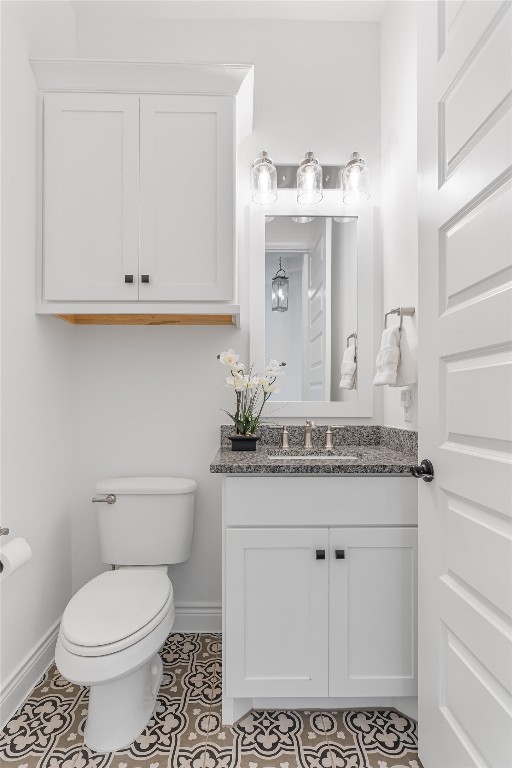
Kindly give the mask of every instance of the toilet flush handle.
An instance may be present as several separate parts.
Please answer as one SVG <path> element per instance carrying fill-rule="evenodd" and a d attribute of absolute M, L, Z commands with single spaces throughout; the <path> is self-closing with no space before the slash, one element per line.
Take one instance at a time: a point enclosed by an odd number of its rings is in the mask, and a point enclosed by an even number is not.
<path fill-rule="evenodd" d="M 115 503 L 116 502 L 116 498 L 115 494 L 108 494 L 105 498 L 101 498 L 95 497 L 92 500 L 93 503 L 100 503 L 100 502 L 109 504 L 110 505 Z"/>

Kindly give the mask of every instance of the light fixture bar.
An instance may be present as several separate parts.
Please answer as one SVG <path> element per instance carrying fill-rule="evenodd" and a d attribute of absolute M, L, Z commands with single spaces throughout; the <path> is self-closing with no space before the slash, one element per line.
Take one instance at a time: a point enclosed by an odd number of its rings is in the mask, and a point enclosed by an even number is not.
<path fill-rule="evenodd" d="M 277 188 L 288 189 L 296 189 L 297 181 L 297 164 L 293 165 L 276 165 L 277 177 Z M 323 189 L 341 189 L 341 173 L 345 166 L 343 165 L 332 165 L 330 166 L 322 165 L 323 173 Z"/>

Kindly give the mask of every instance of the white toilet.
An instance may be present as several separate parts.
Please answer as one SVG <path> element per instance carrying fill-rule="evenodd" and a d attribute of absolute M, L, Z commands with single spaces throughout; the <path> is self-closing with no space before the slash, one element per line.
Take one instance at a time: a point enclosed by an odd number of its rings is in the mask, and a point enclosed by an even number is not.
<path fill-rule="evenodd" d="M 72 682 L 90 687 L 89 709 L 85 730 L 85 744 L 97 752 L 110 752 L 126 747 L 142 732 L 152 714 L 162 675 L 162 663 L 158 653 L 173 625 L 175 613 L 172 583 L 167 576 L 167 565 L 184 561 L 190 556 L 193 529 L 195 480 L 167 477 L 133 477 L 104 480 L 97 483 L 96 492 L 105 496 L 96 500 L 102 561 L 116 566 L 116 570 L 105 572 L 90 581 L 73 596 L 63 614 L 55 654 L 56 665 L 63 676 Z"/>

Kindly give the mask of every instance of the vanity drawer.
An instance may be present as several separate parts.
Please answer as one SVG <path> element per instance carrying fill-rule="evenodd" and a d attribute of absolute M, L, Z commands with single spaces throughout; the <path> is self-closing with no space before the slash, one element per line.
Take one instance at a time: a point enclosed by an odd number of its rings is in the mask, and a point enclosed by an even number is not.
<path fill-rule="evenodd" d="M 289 477 L 225 477 L 223 486 L 225 526 L 342 526 L 389 525 L 402 526 L 417 525 L 417 483 L 413 477 L 364 477 L 358 476 L 332 477 L 298 476 Z"/>

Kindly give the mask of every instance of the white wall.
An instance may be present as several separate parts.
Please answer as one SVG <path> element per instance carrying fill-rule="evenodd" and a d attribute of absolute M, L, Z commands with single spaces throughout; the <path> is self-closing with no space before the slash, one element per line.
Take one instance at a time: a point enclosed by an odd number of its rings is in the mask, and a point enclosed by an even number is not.
<path fill-rule="evenodd" d="M 381 24 L 381 130 L 382 146 L 381 211 L 383 303 L 385 312 L 398 306 L 417 306 L 418 291 L 417 194 L 417 142 L 416 138 L 417 54 L 417 18 L 418 2 L 396 0 L 389 4 Z M 400 399 L 400 390 L 383 386 L 383 425 L 417 429 L 417 384 L 411 388 L 413 397 L 412 422 L 404 422 Z M 411 337 L 416 334 L 417 317 L 405 318 L 401 340 L 402 355 L 410 354 Z M 397 317 L 390 317 L 389 323 L 397 322 Z"/>
<path fill-rule="evenodd" d="M 36 681 L 30 677 L 20 683 L 18 673 L 25 660 L 35 661 L 41 646 L 52 632 L 71 593 L 70 506 L 76 490 L 71 486 L 75 437 L 71 404 L 71 363 L 73 332 L 69 326 L 53 318 L 37 318 L 34 314 L 36 233 L 36 136 L 37 94 L 28 56 L 75 56 L 75 16 L 68 2 L 2 2 L 2 19 L 2 389 L 1 412 L 2 427 L 1 498 L 2 524 L 12 530 L 9 538 L 24 536 L 32 547 L 33 557 L 27 566 L 1 583 L 1 674 L 3 701 L 0 721 L 5 720 Z M 37 665 L 32 674 L 39 674 Z"/>
<path fill-rule="evenodd" d="M 223 387 L 225 371 L 220 370 L 215 355 L 231 345 L 246 359 L 248 351 L 248 303 L 250 296 L 247 274 L 247 209 L 242 206 L 240 239 L 241 331 L 224 328 L 73 328 L 76 364 L 74 386 L 79 408 L 79 479 L 76 491 L 77 504 L 74 517 L 73 586 L 75 590 L 100 569 L 89 500 L 97 477 L 135 472 L 182 474 L 198 480 L 196 532 L 191 560 L 173 569 L 172 575 L 177 603 L 221 603 L 221 478 L 209 474 L 209 463 L 219 443 L 218 427 L 227 420 L 221 409 L 232 405 L 229 391 Z M 378 24 L 244 20 L 238 21 L 176 21 L 104 20 L 101 24 L 87 19 L 86 3 L 78 3 L 78 55 L 82 57 L 209 61 L 246 61 L 255 63 L 254 132 L 239 149 L 239 196 L 247 201 L 250 163 L 264 147 L 277 162 L 299 162 L 306 150 L 314 150 L 321 163 L 341 163 L 356 149 L 362 152 L 372 167 L 374 188 L 378 192 L 380 151 L 379 34 Z"/>
<path fill-rule="evenodd" d="M 341 364 L 347 344 L 347 337 L 357 331 L 357 257 L 358 247 L 356 222 L 337 223 L 333 220 L 332 229 L 332 307 L 331 374 L 331 400 L 336 401 L 357 401 L 357 389 L 347 390 L 339 387 L 341 375 Z M 351 339 L 349 343 L 353 345 L 355 339 Z"/>

